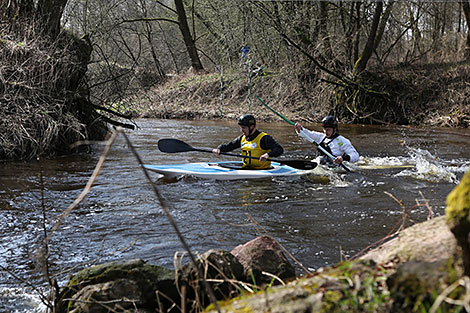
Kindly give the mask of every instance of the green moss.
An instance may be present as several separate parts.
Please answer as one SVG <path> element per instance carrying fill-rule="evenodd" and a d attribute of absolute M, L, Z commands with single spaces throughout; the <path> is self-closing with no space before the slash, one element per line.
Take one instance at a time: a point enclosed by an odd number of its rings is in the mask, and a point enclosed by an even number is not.
<path fill-rule="evenodd" d="M 222 301 L 218 301 L 217 303 L 220 309 L 224 312 L 250 313 L 254 313 L 254 311 L 247 305 L 243 305 L 244 300 L 247 298 L 246 295 L 244 296 L 237 297 L 235 298 Z M 211 304 L 207 306 L 203 312 L 208 312 L 212 311 L 213 312 L 217 310 L 212 302 Z"/>
<path fill-rule="evenodd" d="M 445 271 L 447 270 L 449 283 L 453 283 L 454 282 L 461 277 L 461 274 L 457 272 L 457 270 L 455 266 L 456 262 L 455 261 L 453 258 L 448 258 L 450 259 L 447 259 Z"/>
<path fill-rule="evenodd" d="M 448 224 L 452 226 L 457 225 L 463 222 L 468 222 L 470 219 L 470 172 L 469 170 L 462 178 L 460 183 L 454 188 L 447 198 L 446 217 Z"/>
<path fill-rule="evenodd" d="M 74 286 L 84 281 L 86 281 L 89 285 L 92 281 L 94 283 L 107 280 L 112 280 L 117 278 L 129 276 L 133 271 L 134 273 L 136 268 L 145 269 L 149 271 L 154 269 L 142 260 L 132 260 L 122 263 L 106 263 L 90 267 L 78 272 L 77 274 L 70 278 L 67 286 Z"/>
<path fill-rule="evenodd" d="M 338 291 L 332 291 L 330 290 L 325 292 L 322 301 L 322 309 L 321 307 L 322 312 L 334 312 L 339 309 L 338 308 L 337 303 L 342 299 L 343 295 Z"/>
<path fill-rule="evenodd" d="M 242 296 L 219 303 L 222 312 L 252 312 L 256 306 L 266 298 L 268 293 L 285 305 L 297 302 L 302 303 L 306 299 L 310 297 L 305 294 L 321 296 L 321 312 L 386 312 L 391 302 L 390 294 L 385 287 L 385 282 L 387 271 L 373 262 L 363 261 L 349 261 L 340 263 L 336 266 L 325 268 L 320 272 L 315 273 L 309 277 L 305 277 L 297 280 L 288 286 L 271 288 L 252 294 Z M 210 305 L 205 311 L 215 312 L 214 306 Z M 305 293 L 300 291 L 300 289 L 307 292 Z"/>

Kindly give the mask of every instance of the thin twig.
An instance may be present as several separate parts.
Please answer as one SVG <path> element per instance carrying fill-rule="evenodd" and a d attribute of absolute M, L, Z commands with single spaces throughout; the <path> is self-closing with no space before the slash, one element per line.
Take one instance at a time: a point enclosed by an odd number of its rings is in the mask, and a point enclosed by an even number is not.
<path fill-rule="evenodd" d="M 138 162 L 143 171 L 146 178 L 150 183 L 151 187 L 153 191 L 157 197 L 162 208 L 174 229 L 179 239 L 183 245 L 196 269 L 198 274 L 201 278 L 205 288 L 209 296 L 211 302 L 217 310 L 220 313 L 220 309 L 218 304 L 214 293 L 212 289 L 205 279 L 204 280 L 203 274 L 195 258 L 178 227 L 175 221 L 169 211 L 164 201 L 164 200 L 156 186 L 151 179 L 149 174 L 147 170 L 144 166 L 143 162 L 132 143 L 129 139 L 125 132 L 122 133 L 127 143 Z M 120 128 L 117 129 L 120 130 Z"/>
<path fill-rule="evenodd" d="M 429 220 L 433 218 L 433 213 L 432 208 L 429 204 L 428 200 L 425 199 L 424 196 L 420 190 L 419 192 L 424 201 L 424 204 L 427 209 L 428 209 L 428 213 L 427 220 Z"/>
<path fill-rule="evenodd" d="M 4 266 L 0 265 L 0 270 L 5 272 L 7 273 L 20 282 L 21 282 L 27 286 L 28 286 L 34 290 L 38 295 L 41 299 L 41 302 L 46 303 L 44 304 L 48 303 L 48 299 L 42 294 L 42 292 L 29 281 L 27 281 L 18 276 Z"/>
<path fill-rule="evenodd" d="M 404 201 L 399 200 L 393 195 L 390 193 L 385 191 L 384 193 L 391 197 L 393 199 L 400 205 L 404 212 L 403 216 L 402 217 L 402 223 L 398 231 L 400 231 L 404 229 L 405 227 L 406 217 L 407 219 L 408 215 L 407 209 L 403 202 Z"/>
<path fill-rule="evenodd" d="M 447 287 L 437 298 L 434 302 L 429 312 L 430 313 L 435 313 L 438 309 L 440 305 L 447 297 L 447 296 L 459 286 L 463 286 L 466 287 L 466 291 L 468 294 L 469 290 L 469 286 L 470 282 L 468 277 L 464 276 L 464 277 L 456 281 L 452 284 Z M 468 304 L 464 306 L 467 308 Z"/>
<path fill-rule="evenodd" d="M 414 221 L 409 217 L 408 211 L 414 208 L 422 205 L 417 200 L 417 205 L 412 207 L 409 209 L 404 205 L 403 201 L 399 200 L 389 192 L 383 192 L 396 201 L 400 205 L 403 210 L 403 214 L 401 219 L 393 226 L 391 231 L 383 238 L 369 245 L 357 253 L 348 260 L 356 259 L 370 249 L 375 246 L 377 247 L 387 240 L 397 235 L 404 229 L 404 225 L 407 219 L 414 223 Z M 426 200 L 425 205 L 428 209 L 429 213 L 427 219 L 427 220 L 431 219 L 433 215 L 432 210 L 427 201 Z M 420 192 L 421 196 L 423 194 Z"/>

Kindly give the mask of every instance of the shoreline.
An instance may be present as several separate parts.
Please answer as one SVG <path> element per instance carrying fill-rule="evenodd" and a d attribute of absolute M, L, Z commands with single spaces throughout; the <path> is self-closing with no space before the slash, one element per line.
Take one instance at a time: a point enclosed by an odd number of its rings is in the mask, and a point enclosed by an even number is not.
<path fill-rule="evenodd" d="M 395 94 L 396 100 L 404 103 L 396 104 L 403 107 L 409 120 L 405 123 L 397 123 L 387 118 L 388 110 L 396 110 L 392 107 L 387 109 L 376 107 L 376 112 L 383 111 L 384 116 L 368 119 L 367 111 L 375 108 L 364 106 L 364 116 L 359 112 L 355 113 L 349 112 L 350 108 L 335 102 L 336 91 L 320 85 L 309 86 L 280 72 L 276 74 L 256 78 L 249 87 L 240 73 L 234 72 L 226 76 L 222 90 L 217 73 L 187 74 L 172 77 L 164 83 L 149 89 L 144 93 L 128 99 L 134 109 L 131 113 L 134 117 L 145 118 L 163 118 L 200 120 L 233 120 L 246 113 L 253 114 L 257 120 L 267 122 L 282 121 L 281 117 L 270 111 L 262 102 L 291 121 L 307 123 L 319 123 L 325 115 L 335 115 L 342 124 L 427 127 L 469 128 L 470 120 L 470 106 L 466 105 L 467 98 L 455 98 L 455 94 L 445 93 L 441 97 L 430 100 L 422 99 L 423 103 L 416 102 L 406 103 L 412 99 L 423 97 L 412 92 L 420 92 L 417 87 L 407 89 L 408 94 Z M 464 79 L 466 75 L 470 76 L 470 71 L 464 65 L 460 71 L 454 70 Z M 467 88 L 462 85 L 460 92 L 465 93 Z M 394 86 L 387 87 L 393 91 Z"/>

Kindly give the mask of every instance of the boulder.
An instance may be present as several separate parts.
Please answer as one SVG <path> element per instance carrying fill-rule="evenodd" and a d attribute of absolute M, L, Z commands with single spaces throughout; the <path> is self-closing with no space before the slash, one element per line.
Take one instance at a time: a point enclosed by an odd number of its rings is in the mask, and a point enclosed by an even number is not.
<path fill-rule="evenodd" d="M 113 310 L 122 311 L 129 310 L 135 307 L 145 307 L 144 298 L 142 290 L 135 281 L 127 279 L 117 279 L 108 282 L 88 285 L 81 289 L 70 298 L 70 312 L 91 312 L 89 313 L 109 312 L 109 308 L 113 308 Z"/>
<path fill-rule="evenodd" d="M 80 313 L 91 312 L 95 313 L 108 312 L 110 308 L 120 311 L 129 308 L 138 308 L 142 311 L 147 310 L 151 311 L 158 306 L 168 308 L 179 299 L 174 282 L 174 272 L 159 266 L 147 264 L 142 260 L 137 259 L 121 262 L 111 262 L 89 267 L 72 276 L 67 284 L 61 291 L 59 295 L 57 312 L 69 312 Z M 156 297 L 158 293 L 165 296 Z"/>
<path fill-rule="evenodd" d="M 456 280 L 457 276 L 450 259 L 448 260 L 442 260 L 434 262 L 414 261 L 407 262 L 399 265 L 397 269 L 386 280 L 387 286 L 390 292 L 390 296 L 393 300 L 391 312 L 428 312 L 436 300 L 436 295 L 442 294 L 445 289 Z M 457 308 L 452 304 L 448 304 L 444 301 L 439 308 L 444 312 L 452 312 Z M 452 292 L 452 296 L 457 299 L 460 295 L 457 288 Z"/>
<path fill-rule="evenodd" d="M 462 261 L 465 275 L 470 276 L 470 244 L 469 240 L 470 228 L 470 171 L 467 171 L 458 184 L 447 197 L 446 201 L 447 205 L 446 210 L 446 220 L 449 227 L 453 234 L 454 234 L 458 244 L 458 249 L 456 255 L 456 259 Z"/>
<path fill-rule="evenodd" d="M 271 275 L 283 280 L 295 279 L 296 275 L 295 269 L 290 263 L 283 253 L 279 244 L 275 239 L 269 236 L 260 236 L 242 245 L 235 247 L 231 252 L 240 262 L 243 266 L 244 270 L 245 280 L 255 285 L 271 284 L 269 283 L 279 284 L 280 282 Z"/>
<path fill-rule="evenodd" d="M 217 300 L 223 300 L 238 295 L 241 290 L 240 283 L 243 279 L 243 268 L 239 261 L 228 251 L 212 249 L 197 257 L 196 261 L 202 274 L 204 279 L 211 288 Z M 178 272 L 178 288 L 186 300 L 186 306 L 190 311 L 197 311 L 198 308 L 207 306 L 210 302 L 209 294 L 194 264 L 191 262 L 184 265 Z M 181 291 L 184 287 L 184 292 Z"/>
<path fill-rule="evenodd" d="M 397 236 L 365 254 L 361 259 L 372 260 L 379 264 L 390 267 L 404 262 L 413 261 L 432 262 L 446 260 L 452 257 L 456 249 L 457 243 L 454 236 L 447 226 L 445 217 L 441 216 L 429 220 L 409 227 L 401 231 Z"/>
<path fill-rule="evenodd" d="M 81 313 L 122 312 L 126 311 L 151 312 L 199 312 L 211 302 L 210 295 L 204 281 L 210 286 L 216 300 L 224 300 L 239 295 L 249 283 L 260 286 L 274 282 L 279 283 L 274 277 L 284 280 L 295 278 L 295 270 L 284 255 L 279 244 L 272 238 L 268 236 L 261 236 L 243 245 L 237 247 L 231 252 L 220 250 L 210 250 L 201 255 L 195 260 L 199 270 L 192 262 L 183 265 L 175 271 L 155 265 L 151 265 L 140 259 L 111 262 L 93 266 L 82 270 L 69 278 L 69 282 L 61 290 L 58 298 L 56 312 Z"/>

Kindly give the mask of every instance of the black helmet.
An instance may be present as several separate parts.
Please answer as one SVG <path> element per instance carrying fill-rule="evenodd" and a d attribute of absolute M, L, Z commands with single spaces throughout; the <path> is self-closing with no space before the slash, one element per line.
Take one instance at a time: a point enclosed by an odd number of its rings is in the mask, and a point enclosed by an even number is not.
<path fill-rule="evenodd" d="M 256 126 L 256 122 L 255 117 L 249 114 L 243 114 L 238 120 L 238 125 L 243 126 L 248 126 L 252 125 Z"/>
<path fill-rule="evenodd" d="M 327 116 L 323 118 L 321 122 L 321 126 L 324 127 L 334 128 L 338 128 L 338 123 L 335 117 L 333 116 Z"/>

